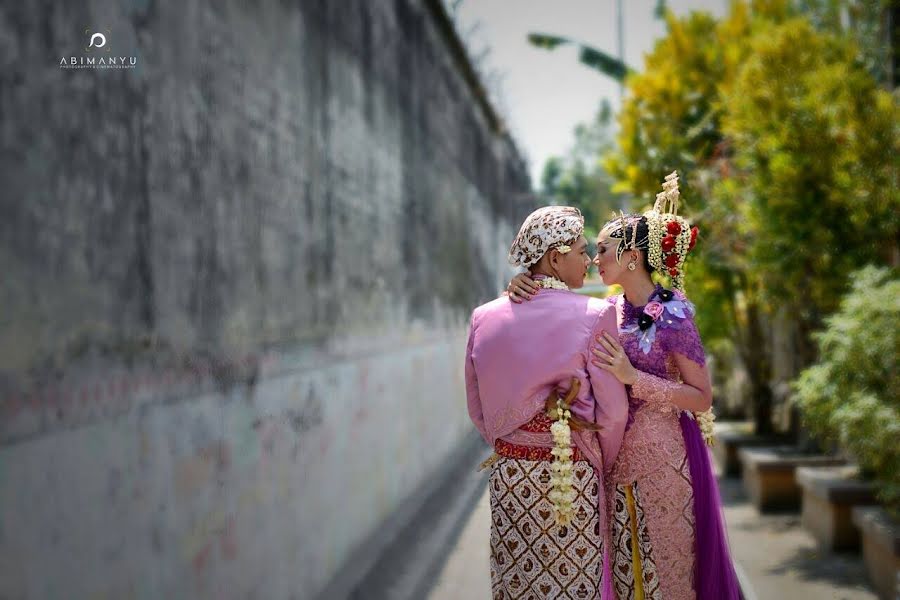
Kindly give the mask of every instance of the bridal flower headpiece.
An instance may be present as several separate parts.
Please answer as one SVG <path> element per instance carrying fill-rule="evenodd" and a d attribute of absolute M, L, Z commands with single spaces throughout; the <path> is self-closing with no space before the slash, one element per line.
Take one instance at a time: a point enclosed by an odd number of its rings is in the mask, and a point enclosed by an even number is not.
<path fill-rule="evenodd" d="M 651 266 L 658 271 L 669 275 L 675 289 L 684 290 L 684 262 L 688 252 L 695 246 L 699 230 L 695 227 L 691 227 L 685 219 L 677 214 L 680 195 L 677 170 L 665 177 L 662 193 L 657 194 L 653 209 L 644 213 L 648 226 L 648 260 Z"/>

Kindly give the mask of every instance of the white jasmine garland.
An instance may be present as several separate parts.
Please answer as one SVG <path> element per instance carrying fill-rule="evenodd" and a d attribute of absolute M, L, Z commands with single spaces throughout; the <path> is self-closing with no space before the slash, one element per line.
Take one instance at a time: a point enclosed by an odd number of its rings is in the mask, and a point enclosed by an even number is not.
<path fill-rule="evenodd" d="M 568 285 L 561 281 L 555 278 L 551 277 L 545 277 L 537 280 L 538 285 L 543 288 L 566 290 L 570 290 L 569 289 Z"/>
<path fill-rule="evenodd" d="M 663 275 L 670 277 L 674 288 L 684 290 L 684 265 L 686 256 L 690 249 L 691 233 L 690 225 L 684 218 L 677 215 L 680 193 L 677 172 L 673 172 L 666 176 L 663 185 L 663 191 L 657 194 L 653 209 L 644 213 L 648 224 L 648 261 L 653 268 Z M 670 235 L 674 237 L 675 245 L 667 251 L 662 249 L 662 241 Z M 668 227 L 673 222 L 679 224 L 679 232 L 671 235 Z M 677 262 L 673 265 L 666 264 L 666 260 L 673 255 L 677 256 Z"/>
<path fill-rule="evenodd" d="M 571 445 L 571 429 L 568 421 L 571 417 L 571 413 L 561 400 L 558 400 L 557 405 L 558 420 L 551 425 L 551 432 L 555 446 L 550 452 L 555 458 L 551 465 L 551 489 L 548 496 L 553 506 L 557 525 L 564 526 L 571 523 L 573 512 L 573 504 L 577 496 L 573 486 L 573 466 L 572 462 L 573 452 Z"/>
<path fill-rule="evenodd" d="M 662 231 L 664 226 L 662 216 L 655 209 L 644 213 L 648 224 L 649 251 L 648 261 L 657 271 L 664 272 L 664 265 L 662 261 L 662 253 L 660 243 L 663 236 Z"/>
<path fill-rule="evenodd" d="M 694 412 L 693 414 L 706 444 L 710 446 L 714 445 L 714 425 L 715 417 L 711 409 L 703 412 Z"/>

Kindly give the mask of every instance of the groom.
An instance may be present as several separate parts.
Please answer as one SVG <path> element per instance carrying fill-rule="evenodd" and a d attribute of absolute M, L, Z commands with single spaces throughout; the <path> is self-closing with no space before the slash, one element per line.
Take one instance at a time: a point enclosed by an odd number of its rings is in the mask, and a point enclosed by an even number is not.
<path fill-rule="evenodd" d="M 590 264 L 582 214 L 574 207 L 549 206 L 537 210 L 525 220 L 510 250 L 510 263 L 529 268 L 542 289 L 530 302 L 516 304 L 503 297 L 476 308 L 472 315 L 465 369 L 470 419 L 499 457 L 493 465 L 490 484 L 492 519 L 491 562 L 493 597 L 519 597 L 527 590 L 540 590 L 546 599 L 565 596 L 599 598 L 602 544 L 608 530 L 603 489 L 604 470 L 613 466 L 621 444 L 629 411 L 625 388 L 612 374 L 592 364 L 591 342 L 604 332 L 617 337 L 616 311 L 614 305 L 570 291 L 582 287 Z M 573 424 L 570 436 L 551 432 L 551 421 L 545 408 L 545 400 L 559 388 L 566 388 Z M 572 499 L 563 501 L 553 486 L 562 474 L 579 473 Z M 556 528 L 547 518 L 566 504 L 573 520 L 558 519 Z M 561 452 L 575 465 L 560 465 L 560 439 L 575 447 Z M 554 544 L 561 552 L 547 552 L 548 544 L 542 535 L 559 536 Z M 522 554 L 520 547 L 532 549 Z"/>

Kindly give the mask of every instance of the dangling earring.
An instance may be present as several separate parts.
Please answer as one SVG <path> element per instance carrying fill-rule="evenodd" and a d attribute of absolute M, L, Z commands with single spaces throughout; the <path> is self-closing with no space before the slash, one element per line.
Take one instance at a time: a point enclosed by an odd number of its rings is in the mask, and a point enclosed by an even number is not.
<path fill-rule="evenodd" d="M 636 268 L 636 264 L 637 256 L 634 254 L 632 254 L 632 258 L 630 262 L 628 263 L 627 267 L 630 271 L 634 271 Z"/>

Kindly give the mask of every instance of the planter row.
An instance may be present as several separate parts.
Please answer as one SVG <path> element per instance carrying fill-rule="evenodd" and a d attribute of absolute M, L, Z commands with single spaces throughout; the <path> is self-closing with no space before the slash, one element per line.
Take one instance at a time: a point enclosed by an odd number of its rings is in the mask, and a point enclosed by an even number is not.
<path fill-rule="evenodd" d="M 718 433 L 714 453 L 723 474 L 742 477 L 744 487 L 752 502 L 760 512 L 801 510 L 803 527 L 811 533 L 822 548 L 831 551 L 862 551 L 868 574 L 880 598 L 887 600 L 900 600 L 900 526 L 876 502 L 873 485 L 858 479 L 858 468 L 837 457 L 804 454 L 789 445 L 771 445 L 784 439 L 755 437 L 745 432 L 726 429 Z"/>

